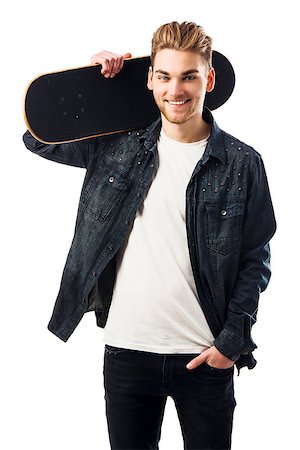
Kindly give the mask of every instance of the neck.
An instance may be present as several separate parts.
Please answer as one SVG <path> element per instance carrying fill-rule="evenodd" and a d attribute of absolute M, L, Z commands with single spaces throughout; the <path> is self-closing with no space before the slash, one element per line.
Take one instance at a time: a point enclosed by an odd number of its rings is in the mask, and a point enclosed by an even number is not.
<path fill-rule="evenodd" d="M 189 120 L 181 124 L 172 123 L 167 120 L 163 114 L 162 117 L 162 128 L 165 133 L 169 138 L 185 143 L 189 143 L 199 141 L 204 139 L 208 137 L 211 129 L 209 124 L 203 120 L 202 115 L 199 113 L 190 118 Z"/>

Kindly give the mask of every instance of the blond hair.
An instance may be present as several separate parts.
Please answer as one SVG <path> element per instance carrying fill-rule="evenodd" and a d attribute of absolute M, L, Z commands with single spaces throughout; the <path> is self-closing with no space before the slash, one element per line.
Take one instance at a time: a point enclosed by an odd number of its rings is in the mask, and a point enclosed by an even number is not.
<path fill-rule="evenodd" d="M 180 24 L 175 21 L 172 22 L 168 23 L 161 26 L 154 32 L 152 40 L 151 51 L 151 64 L 153 68 L 155 56 L 160 50 L 167 49 L 171 49 L 196 52 L 201 56 L 203 62 L 209 71 L 212 65 L 212 39 L 205 32 L 202 26 L 197 25 L 193 22 L 184 22 Z"/>

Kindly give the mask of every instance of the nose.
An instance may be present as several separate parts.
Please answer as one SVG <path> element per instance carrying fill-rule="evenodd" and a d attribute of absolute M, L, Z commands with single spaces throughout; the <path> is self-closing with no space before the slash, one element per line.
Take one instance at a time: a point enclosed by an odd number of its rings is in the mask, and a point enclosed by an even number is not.
<path fill-rule="evenodd" d="M 182 80 L 173 79 L 171 80 L 168 86 L 169 90 L 169 94 L 172 99 L 175 98 L 173 99 L 180 97 L 183 93 L 183 89 L 181 81 Z"/>

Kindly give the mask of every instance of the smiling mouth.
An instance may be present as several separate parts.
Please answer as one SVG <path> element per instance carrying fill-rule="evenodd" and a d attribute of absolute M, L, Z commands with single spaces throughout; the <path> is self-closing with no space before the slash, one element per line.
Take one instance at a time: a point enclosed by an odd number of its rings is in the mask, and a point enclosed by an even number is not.
<path fill-rule="evenodd" d="M 188 102 L 189 100 L 174 101 L 170 100 L 166 100 L 169 104 L 174 105 L 182 105 Z"/>

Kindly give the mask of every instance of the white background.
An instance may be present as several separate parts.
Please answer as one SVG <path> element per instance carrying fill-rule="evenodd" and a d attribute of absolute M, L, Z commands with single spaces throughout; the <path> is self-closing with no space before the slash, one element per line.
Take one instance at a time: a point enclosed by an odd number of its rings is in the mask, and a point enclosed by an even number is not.
<path fill-rule="evenodd" d="M 230 100 L 214 114 L 219 126 L 257 149 L 262 155 L 266 166 L 278 224 L 278 231 L 272 242 L 273 258 L 272 262 L 273 274 L 268 290 L 262 295 L 257 323 L 254 328 L 254 338 L 259 347 L 255 353 L 259 365 L 253 370 L 243 369 L 240 376 L 235 378 L 237 404 L 234 423 L 233 450 L 292 449 L 297 447 L 299 416 L 291 410 L 299 403 L 299 345 L 298 328 L 299 320 L 298 227 L 299 193 L 299 76 L 296 1 L 238 1 L 109 1 L 47 1 L 29 0 L 21 2 L 11 0 L 1 11 L 1 199 L 1 309 L 0 321 L 1 341 L 1 448 L 7 450 L 27 449 L 34 450 L 84 450 L 109 449 L 105 412 L 102 372 L 103 357 L 102 330 L 96 327 L 93 313 L 87 314 L 67 343 L 62 342 L 46 329 L 58 290 L 62 271 L 73 234 L 79 196 L 84 175 L 84 170 L 48 162 L 27 151 L 21 142 L 25 126 L 22 115 L 22 96 L 28 82 L 40 73 L 88 64 L 90 56 L 103 48 L 118 52 L 132 51 L 133 56 L 148 55 L 153 31 L 164 22 L 189 20 L 201 24 L 214 39 L 214 48 L 227 56 L 234 66 L 237 79 L 235 90 Z M 166 407 L 160 446 L 161 450 L 178 450 L 183 448 L 180 429 L 173 401 L 169 399 Z"/>

